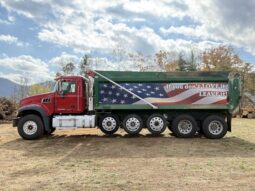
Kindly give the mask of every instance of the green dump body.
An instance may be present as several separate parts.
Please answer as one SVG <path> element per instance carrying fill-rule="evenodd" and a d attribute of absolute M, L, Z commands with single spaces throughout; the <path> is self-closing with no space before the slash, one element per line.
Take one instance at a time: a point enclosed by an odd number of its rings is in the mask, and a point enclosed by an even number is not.
<path fill-rule="evenodd" d="M 241 94 L 240 79 L 239 75 L 234 75 L 228 72 L 140 72 L 118 71 L 96 71 L 105 76 L 148 101 L 158 107 L 155 110 L 224 110 L 231 114 L 238 106 Z M 153 110 L 151 106 L 134 96 L 106 80 L 96 75 L 94 83 L 94 105 L 96 110 Z"/>

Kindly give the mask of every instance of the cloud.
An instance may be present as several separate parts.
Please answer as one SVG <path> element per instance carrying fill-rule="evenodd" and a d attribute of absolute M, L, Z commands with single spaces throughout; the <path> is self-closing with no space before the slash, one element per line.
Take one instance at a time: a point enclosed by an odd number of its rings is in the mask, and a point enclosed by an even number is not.
<path fill-rule="evenodd" d="M 181 18 L 185 16 L 185 11 L 187 8 L 185 5 L 185 4 L 180 3 L 181 1 L 162 1 L 149 0 L 149 1 L 142 0 L 140 1 L 127 1 L 123 6 L 124 9 L 134 13 L 150 14 L 156 16 L 156 17 L 171 18 L 176 17 Z"/>
<path fill-rule="evenodd" d="M 0 24 L 10 25 L 15 23 L 16 19 L 15 17 L 9 15 L 7 18 L 8 19 L 0 19 Z M 1 2 L 0 4 L 1 6 Z"/>
<path fill-rule="evenodd" d="M 52 79 L 52 76 L 47 64 L 43 61 L 39 59 L 33 58 L 32 56 L 26 55 L 20 55 L 22 56 L 14 57 L 7 57 L 9 56 L 1 57 L 0 60 L 1 70 L 6 72 L 1 72 L 0 75 L 2 77 L 4 77 L 14 81 L 19 82 L 21 77 L 25 77 L 28 78 L 29 82 L 32 83 L 40 82 Z"/>
<path fill-rule="evenodd" d="M 38 38 L 42 41 L 50 42 L 65 47 L 72 47 L 75 52 L 88 52 L 92 50 L 102 51 L 106 52 L 115 48 L 122 44 L 129 49 L 136 51 L 142 51 L 145 53 L 152 53 L 160 49 L 164 49 L 173 45 L 172 44 L 173 40 L 168 41 L 163 39 L 151 28 L 147 26 L 137 28 L 129 26 L 125 22 L 130 21 L 129 16 L 136 15 L 132 18 L 137 22 L 145 21 L 148 17 L 163 18 L 170 18 L 177 17 L 182 18 L 185 14 L 186 6 L 180 3 L 180 1 L 162 1 L 158 2 L 152 1 L 143 1 L 135 2 L 126 0 L 105 2 L 99 0 L 95 0 L 93 4 L 79 0 L 74 2 L 70 1 L 60 1 L 53 3 L 49 0 L 45 1 L 33 1 L 31 0 L 26 4 L 12 0 L 3 0 L 2 5 L 11 11 L 14 11 L 37 21 L 41 28 L 38 34 Z M 118 19 L 115 14 L 111 12 L 118 9 L 121 8 Z M 116 23 L 112 21 L 116 19 Z M 145 34 L 148 33 L 148 38 Z M 126 16 L 124 12 L 128 13 Z M 49 17 L 52 19 L 47 19 Z"/>
<path fill-rule="evenodd" d="M 214 0 L 204 1 L 200 0 L 195 2 L 193 1 L 187 1 L 190 10 L 189 15 L 190 17 L 201 25 L 203 29 L 204 33 L 203 38 L 209 38 L 215 41 L 221 41 L 235 46 L 241 48 L 245 49 L 254 55 L 255 55 L 255 32 L 254 34 L 255 27 L 255 23 L 253 22 L 255 14 L 254 8 L 255 0 L 242 1 L 240 0 L 227 0 L 223 1 L 219 0 Z"/>
<path fill-rule="evenodd" d="M 0 35 L 0 41 L 2 42 L 13 43 L 17 43 L 18 42 L 18 38 L 10 35 Z"/>
<path fill-rule="evenodd" d="M 114 24 L 108 20 L 102 19 L 98 19 L 94 25 L 94 30 L 90 31 L 89 33 L 86 31 L 77 30 L 77 27 L 71 24 L 66 24 L 64 29 L 57 26 L 52 29 L 45 29 L 41 31 L 38 35 L 39 38 L 44 41 L 52 42 L 68 47 L 73 47 L 80 52 L 84 52 L 88 50 L 95 50 L 107 52 L 112 52 L 112 50 L 119 48 L 124 48 L 128 51 L 137 51 L 142 52 L 146 54 L 153 54 L 160 50 L 165 50 L 170 51 L 174 50 L 179 51 L 188 51 L 192 47 L 200 46 L 200 44 L 204 42 L 195 43 L 190 40 L 176 39 L 164 39 L 151 28 L 147 27 L 142 27 L 138 29 L 134 27 L 130 27 L 123 23 L 118 23 Z"/>
<path fill-rule="evenodd" d="M 160 28 L 160 32 L 164 34 L 180 34 L 190 38 L 194 38 L 202 40 L 218 40 L 217 37 L 216 37 L 212 35 L 206 30 L 204 26 L 192 26 L 194 27 L 186 26 L 172 26 L 168 28 L 167 29 L 163 27 Z"/>
<path fill-rule="evenodd" d="M 10 35 L 0 35 L 0 42 L 8 43 L 10 44 L 14 44 L 18 46 L 27 46 L 30 44 L 26 43 L 25 43 L 19 40 L 18 39 L 17 37 Z"/>
<path fill-rule="evenodd" d="M 199 49 L 206 47 L 216 46 L 220 44 L 229 44 L 239 48 L 243 48 L 255 56 L 255 24 L 253 21 L 255 14 L 254 8 L 255 0 L 244 1 L 240 0 L 166 0 L 156 1 L 152 0 L 144 1 L 146 0 L 134 1 L 130 0 L 108 1 L 94 0 L 93 3 L 82 0 L 71 1 L 63 0 L 56 1 L 50 0 L 27 0 L 26 2 L 13 0 L 2 0 L 1 5 L 11 12 L 14 12 L 34 20 L 40 27 L 37 36 L 40 41 L 52 43 L 65 48 L 71 48 L 77 53 L 91 52 L 95 51 L 100 52 L 109 52 L 122 46 L 131 51 L 141 51 L 146 54 L 152 54 L 162 49 L 167 50 L 187 51 L 191 47 Z"/>
<path fill-rule="evenodd" d="M 61 55 L 51 58 L 48 62 L 40 60 L 42 59 L 35 58 L 30 55 L 23 55 L 15 57 L 10 57 L 5 54 L 0 55 L 0 64 L 1 68 L 0 77 L 6 78 L 18 83 L 20 83 L 21 79 L 25 77 L 26 78 L 27 78 L 30 84 L 42 82 L 50 80 L 53 80 L 56 74 L 56 71 L 60 71 L 61 70 L 61 66 L 70 62 L 74 63 L 76 67 L 76 71 L 74 72 L 78 73 L 78 64 L 80 60 L 80 58 L 75 55 L 69 54 L 65 52 L 64 51 Z"/>
<path fill-rule="evenodd" d="M 59 56 L 55 57 L 50 60 L 49 63 L 52 65 L 59 65 L 66 64 L 71 62 L 72 63 L 76 63 L 80 60 L 79 59 L 76 55 L 72 55 L 64 52 Z"/>
<path fill-rule="evenodd" d="M 79 65 L 78 65 L 80 60 L 81 59 L 76 56 L 76 55 L 65 53 L 67 52 L 63 52 L 60 56 L 57 56 L 51 59 L 50 59 L 48 63 L 51 68 L 55 71 L 61 71 L 62 67 L 69 63 L 73 63 L 75 67 L 75 71 L 73 72 L 78 73 Z"/>
<path fill-rule="evenodd" d="M 3 7 L 7 8 L 7 10 L 16 12 L 17 13 L 21 15 L 23 15 L 29 18 L 44 19 L 43 17 L 46 16 L 51 15 L 52 6 L 51 5 L 51 1 L 47 0 L 43 1 L 38 0 L 34 1 L 35 0 L 29 0 L 25 2 L 24 1 L 8 0 L 4 0 L 0 2 Z"/>
<path fill-rule="evenodd" d="M 0 24 L 4 24 L 8 25 L 12 24 L 10 21 L 6 20 L 0 19 Z"/>

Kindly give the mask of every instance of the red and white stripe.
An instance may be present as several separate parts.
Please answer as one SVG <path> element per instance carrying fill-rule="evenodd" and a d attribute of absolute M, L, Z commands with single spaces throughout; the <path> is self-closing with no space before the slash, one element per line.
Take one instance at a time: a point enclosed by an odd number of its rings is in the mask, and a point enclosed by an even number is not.
<path fill-rule="evenodd" d="M 151 103 L 159 105 L 172 104 L 227 104 L 228 83 L 173 83 L 171 87 L 169 84 L 165 84 L 164 88 L 169 97 L 167 98 L 155 98 L 151 97 L 145 98 L 145 100 L 150 102 Z M 194 84 L 199 86 L 199 85 L 203 84 L 204 85 L 212 85 L 211 88 L 198 88 L 184 89 L 184 85 L 185 86 L 190 85 L 194 85 Z M 216 96 L 200 96 L 201 92 L 217 92 L 220 94 Z M 140 100 L 134 104 L 144 104 L 144 101 Z M 172 89 L 175 86 L 183 87 L 183 88 Z M 214 88 L 213 89 L 214 85 L 220 85 L 219 88 Z"/>

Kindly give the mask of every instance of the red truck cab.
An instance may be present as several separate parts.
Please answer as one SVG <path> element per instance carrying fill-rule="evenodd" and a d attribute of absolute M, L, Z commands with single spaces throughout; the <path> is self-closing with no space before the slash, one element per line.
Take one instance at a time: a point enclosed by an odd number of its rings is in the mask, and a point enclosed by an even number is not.
<path fill-rule="evenodd" d="M 54 89 L 52 92 L 32 96 L 25 98 L 20 101 L 20 109 L 19 107 L 17 118 L 13 120 L 13 126 L 19 126 L 19 124 L 24 118 L 24 116 L 28 116 L 33 117 L 37 116 L 42 120 L 44 128 L 45 133 L 51 133 L 54 129 L 52 126 L 52 120 L 53 116 L 62 115 L 66 114 L 70 115 L 75 114 L 73 115 L 85 114 L 87 110 L 87 106 L 86 101 L 87 103 L 86 88 L 86 79 L 81 76 L 61 76 L 55 79 L 56 81 Z M 27 127 L 27 132 L 29 132 L 29 128 L 32 130 L 33 127 L 31 125 Z"/>
<path fill-rule="evenodd" d="M 85 109 L 86 105 L 85 86 L 85 81 L 83 77 L 75 76 L 61 76 L 57 78 L 56 79 L 56 83 L 53 92 L 32 96 L 25 98 L 20 101 L 20 109 L 27 108 L 25 107 L 32 106 L 37 106 L 41 108 L 46 112 L 48 116 L 50 116 L 54 114 L 79 114 L 84 112 L 86 108 Z"/>

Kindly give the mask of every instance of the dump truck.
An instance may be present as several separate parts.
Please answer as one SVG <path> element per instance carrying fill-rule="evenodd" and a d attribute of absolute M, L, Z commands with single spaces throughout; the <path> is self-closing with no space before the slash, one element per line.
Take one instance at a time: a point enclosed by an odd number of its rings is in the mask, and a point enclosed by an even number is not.
<path fill-rule="evenodd" d="M 143 128 L 147 128 L 151 134 L 158 135 L 164 132 L 167 126 L 174 136 L 181 138 L 189 138 L 198 133 L 202 133 L 206 138 L 217 139 L 224 137 L 227 131 L 231 131 L 231 125 L 232 113 L 238 106 L 241 94 L 240 79 L 239 75 L 226 72 L 141 72 L 119 71 L 101 71 L 87 70 L 85 76 L 61 76 L 57 78 L 54 90 L 49 93 L 37 95 L 25 98 L 20 101 L 20 108 L 18 109 L 17 116 L 13 121 L 13 126 L 16 127 L 20 136 L 25 139 L 37 139 L 47 134 L 51 134 L 56 129 L 93 128 L 98 128 L 104 133 L 108 135 L 116 133 L 119 128 L 123 128 L 129 135 L 138 135 Z"/>

